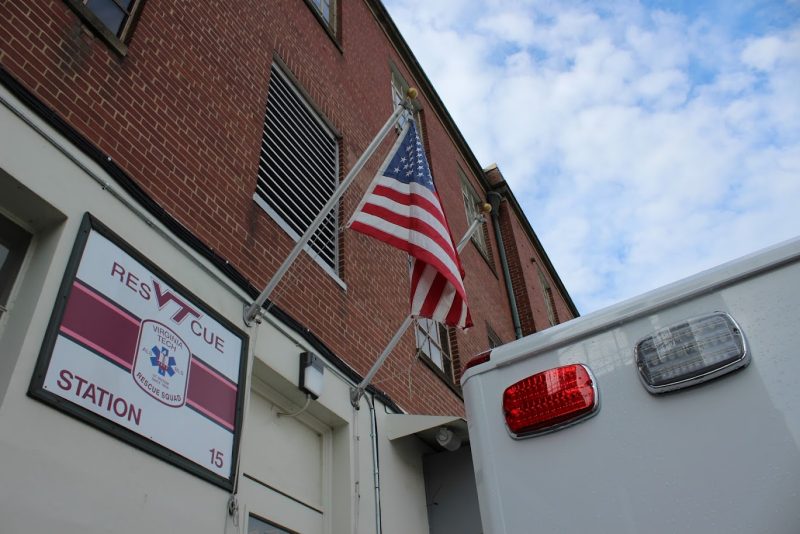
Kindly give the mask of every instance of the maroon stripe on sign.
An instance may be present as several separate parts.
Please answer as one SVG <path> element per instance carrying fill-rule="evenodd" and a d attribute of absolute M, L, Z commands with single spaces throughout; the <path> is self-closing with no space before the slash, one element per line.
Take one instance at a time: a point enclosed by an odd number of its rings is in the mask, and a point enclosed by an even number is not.
<path fill-rule="evenodd" d="M 114 363 L 128 370 L 132 368 L 139 335 L 140 325 L 136 319 L 103 296 L 93 291 L 76 281 L 69 295 L 60 331 L 103 357 L 112 359 Z M 230 430 L 234 429 L 237 393 L 237 386 L 206 364 L 197 358 L 192 358 L 187 395 L 187 402 L 191 407 L 210 419 Z"/>
<path fill-rule="evenodd" d="M 192 402 L 233 428 L 235 420 L 237 391 L 231 384 L 220 377 L 209 367 L 197 361 L 193 357 L 192 361 L 187 394 L 187 400 Z"/>
<path fill-rule="evenodd" d="M 116 356 L 122 364 L 132 368 L 140 326 L 131 321 L 130 316 L 121 311 L 112 303 L 88 291 L 76 282 L 73 286 L 68 299 L 61 326 L 71 331 L 105 351 Z"/>

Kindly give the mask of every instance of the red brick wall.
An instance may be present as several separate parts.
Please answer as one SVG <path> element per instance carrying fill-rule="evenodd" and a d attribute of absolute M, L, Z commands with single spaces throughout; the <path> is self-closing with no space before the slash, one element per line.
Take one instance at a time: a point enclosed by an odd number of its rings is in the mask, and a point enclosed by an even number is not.
<path fill-rule="evenodd" d="M 253 201 L 270 70 L 274 57 L 283 61 L 314 104 L 341 135 L 342 176 L 350 168 L 391 112 L 390 61 L 395 62 L 411 85 L 413 80 L 365 2 L 356 0 L 341 3 L 341 49 L 336 45 L 304 2 L 291 0 L 192 3 L 180 0 L 147 0 L 123 59 L 86 28 L 62 0 L 0 1 L 0 64 L 25 86 L 117 162 L 137 182 L 174 217 L 259 286 L 264 285 L 290 249 L 293 242 Z M 277 289 L 276 302 L 306 326 L 360 373 L 365 373 L 402 320 L 407 309 L 408 281 L 406 255 L 360 235 L 345 231 L 342 240 L 345 290 L 304 255 Z M 413 335 L 408 334 L 374 382 L 403 407 L 415 413 L 464 413 L 460 400 L 426 365 L 415 359 Z M 462 254 L 475 328 L 455 335 L 460 353 L 465 360 L 487 348 L 486 322 L 507 342 L 514 336 L 503 282 L 471 243 Z M 423 94 L 427 139 L 432 155 L 433 172 L 456 241 L 467 227 L 456 166 L 469 168 Z M 349 217 L 381 161 L 380 155 L 367 166 L 343 201 L 342 216 Z M 498 267 L 497 246 L 490 232 L 495 263 Z M 474 176 L 469 177 L 478 192 L 484 194 Z"/>
<path fill-rule="evenodd" d="M 509 266 L 515 291 L 518 296 L 518 303 L 524 335 L 547 328 L 550 324 L 546 304 L 546 295 L 539 278 L 537 264 L 548 281 L 554 303 L 554 309 L 558 323 L 564 322 L 574 317 L 563 295 L 558 291 L 558 285 L 554 282 L 552 273 L 548 271 L 540 253 L 532 243 L 519 220 L 514 215 L 507 202 L 503 202 L 501 213 L 501 224 L 504 242 L 513 242 L 517 257 L 513 261 L 509 256 Z M 527 294 L 528 302 L 520 302 L 521 296 Z"/>
<path fill-rule="evenodd" d="M 509 207 L 507 202 L 501 202 L 498 218 L 505 248 L 511 281 L 523 336 L 531 334 L 537 331 L 537 324 L 540 328 L 549 325 L 545 320 L 544 324 L 541 319 L 537 322 L 534 318 L 534 311 L 532 299 L 532 292 L 536 290 L 536 286 L 530 286 L 526 280 L 522 262 L 521 251 L 528 252 L 522 243 L 517 247 L 517 240 L 520 236 L 514 232 L 512 211 Z"/>

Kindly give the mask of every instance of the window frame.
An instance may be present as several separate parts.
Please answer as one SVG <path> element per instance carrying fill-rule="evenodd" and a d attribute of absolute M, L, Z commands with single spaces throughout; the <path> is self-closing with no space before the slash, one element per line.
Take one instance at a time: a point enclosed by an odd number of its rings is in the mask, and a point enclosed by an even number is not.
<path fill-rule="evenodd" d="M 263 523 L 265 526 L 280 530 L 282 533 L 289 534 L 300 534 L 295 531 L 287 528 L 272 521 L 266 519 L 250 511 L 248 514 L 248 518 L 247 533 L 252 532 L 252 527 L 251 522 Z M 255 525 L 256 527 L 260 527 L 262 525 Z"/>
<path fill-rule="evenodd" d="M 504 344 L 504 343 L 500 337 L 490 325 L 486 322 L 487 335 L 488 345 L 490 350 L 492 350 Z"/>
<path fill-rule="evenodd" d="M 557 310 L 555 301 L 550 284 L 538 263 L 536 263 L 537 272 L 543 297 L 545 304 L 549 322 L 551 327 L 557 325 L 560 321 Z"/>
<path fill-rule="evenodd" d="M 127 55 L 127 43 L 133 32 L 146 0 L 132 0 L 127 16 L 121 26 L 120 30 L 116 33 L 110 28 L 86 5 L 89 0 L 63 0 L 67 5 L 82 21 L 85 25 L 91 29 L 93 33 L 99 37 L 117 53 L 122 56 Z M 118 0 L 109 0 L 115 3 L 121 10 L 125 11 L 119 4 Z"/>
<path fill-rule="evenodd" d="M 467 226 L 468 228 L 480 213 L 478 206 L 484 202 L 478 195 L 463 170 L 459 166 L 458 170 L 461 180 L 462 198 L 467 219 Z M 484 217 L 479 230 L 476 230 L 471 236 L 470 240 L 493 269 L 487 227 L 487 223 Z"/>
<path fill-rule="evenodd" d="M 335 33 L 338 18 L 336 13 L 338 2 L 335 0 L 307 0 L 310 5 L 315 9 L 326 25 L 328 27 Z M 328 14 L 326 15 L 323 9 L 323 4 L 328 3 Z"/>
<path fill-rule="evenodd" d="M 317 4 L 317 0 L 304 0 L 309 9 L 337 48 L 342 52 L 340 38 L 341 28 L 340 21 L 341 17 L 340 4 L 340 0 L 329 0 L 329 15 L 327 19 L 320 8 Z M 321 4 L 326 0 L 319 0 Z"/>
<path fill-rule="evenodd" d="M 15 287 L 32 240 L 33 234 L 0 211 L 0 245 L 9 252 L 0 263 L 0 324 L 9 310 L 9 303 L 12 299 Z"/>
<path fill-rule="evenodd" d="M 416 317 L 414 321 L 415 342 L 417 353 L 439 371 L 447 383 L 455 386 L 455 370 L 452 346 L 448 327 L 440 322 L 430 319 Z M 430 349 L 433 345 L 440 355 L 438 362 L 434 357 Z M 424 346 L 427 342 L 429 348 L 427 352 Z"/>
<path fill-rule="evenodd" d="M 391 80 L 391 94 L 393 107 L 393 111 L 400 107 L 410 86 L 394 64 L 390 62 Z M 418 101 L 414 103 L 413 118 L 417 127 L 418 132 L 420 139 L 426 140 L 421 113 L 422 109 Z M 400 132 L 408 119 L 402 115 L 395 126 L 396 131 Z M 429 156 L 428 152 L 426 148 L 426 156 Z"/>

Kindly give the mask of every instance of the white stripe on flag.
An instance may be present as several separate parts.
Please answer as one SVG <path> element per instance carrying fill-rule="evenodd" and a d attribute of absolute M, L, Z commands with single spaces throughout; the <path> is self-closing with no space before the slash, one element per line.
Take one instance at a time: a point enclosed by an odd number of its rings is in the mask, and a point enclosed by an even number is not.
<path fill-rule="evenodd" d="M 365 205 L 375 205 L 386 209 L 399 216 L 417 219 L 427 224 L 446 242 L 450 242 L 450 236 L 448 231 L 435 216 L 426 210 L 416 206 L 410 206 L 399 203 L 386 197 L 374 194 Z"/>
<path fill-rule="evenodd" d="M 440 321 L 447 317 L 453 304 L 456 294 L 455 288 L 451 283 L 447 283 L 444 288 L 440 299 L 434 312 L 434 316 L 441 318 Z"/>
<path fill-rule="evenodd" d="M 411 182 L 406 184 L 390 177 L 381 177 L 382 179 L 378 185 L 406 195 L 415 194 L 423 198 L 441 210 L 440 202 L 437 196 L 429 189 L 415 182 Z"/>
<path fill-rule="evenodd" d="M 435 241 L 425 234 L 397 225 L 379 217 L 361 212 L 354 219 L 364 224 L 377 229 L 385 233 L 425 249 L 442 262 L 445 267 L 457 280 L 461 279 L 460 272 L 457 266 L 452 259 L 442 247 Z"/>
<path fill-rule="evenodd" d="M 422 307 L 435 277 L 437 272 L 430 264 L 426 264 L 419 279 L 416 289 L 413 296 L 411 308 L 412 314 L 417 313 Z M 420 260 L 414 260 L 415 263 Z"/>

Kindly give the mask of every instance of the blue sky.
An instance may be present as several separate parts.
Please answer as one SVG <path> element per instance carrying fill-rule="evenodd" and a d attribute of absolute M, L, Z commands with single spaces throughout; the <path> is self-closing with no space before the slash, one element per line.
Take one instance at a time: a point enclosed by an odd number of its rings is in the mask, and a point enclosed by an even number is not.
<path fill-rule="evenodd" d="M 800 234 L 800 1 L 668 1 L 408 0 L 385 0 L 386 6 L 483 166 L 497 163 L 518 198 L 578 308 L 584 314 Z"/>

